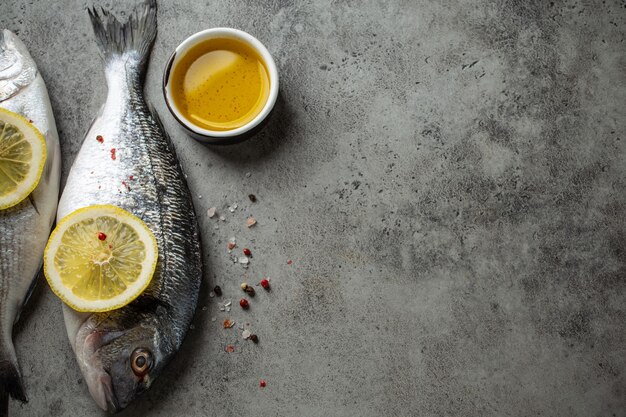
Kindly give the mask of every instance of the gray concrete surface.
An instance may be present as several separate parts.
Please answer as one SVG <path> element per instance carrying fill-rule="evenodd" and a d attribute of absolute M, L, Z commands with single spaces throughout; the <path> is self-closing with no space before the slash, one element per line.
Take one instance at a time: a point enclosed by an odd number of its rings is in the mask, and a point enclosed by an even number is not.
<path fill-rule="evenodd" d="M 160 1 L 158 35 L 147 80 L 147 94 L 171 133 L 193 191 L 202 228 L 206 262 L 205 283 L 195 321 L 181 351 L 152 389 L 124 412 L 126 416 L 626 416 L 626 131 L 624 112 L 626 104 L 625 1 L 426 1 L 422 0 L 364 1 Z M 274 54 L 281 76 L 281 94 L 273 122 L 253 140 L 230 148 L 203 147 L 183 134 L 167 111 L 160 92 L 161 71 L 171 50 L 187 36 L 203 28 L 233 26 L 257 35 Z M 31 50 L 48 85 L 62 141 L 65 178 L 87 128 L 105 96 L 103 73 L 82 1 L 1 1 L 0 26 L 17 31 Z M 30 399 L 28 404 L 11 403 L 11 416 L 101 416 L 88 393 L 64 332 L 60 303 L 42 282 L 16 331 L 16 344 Z M 208 288 L 219 283 L 228 297 L 238 301 L 240 281 L 255 282 L 268 275 L 274 291 L 257 295 L 249 312 L 219 312 L 218 299 L 209 297 Z M 229 261 L 225 242 L 232 236 L 255 253 L 248 271 Z M 221 323 L 225 317 L 249 323 L 260 338 L 258 346 L 242 340 L 236 327 L 225 331 Z M 214 205 L 227 217 L 225 222 L 208 219 L 204 213 Z M 259 219 L 256 229 L 244 228 L 248 213 Z M 235 202 L 239 207 L 233 215 L 225 208 Z M 236 346 L 234 354 L 223 351 L 228 343 Z M 249 192 L 258 196 L 256 205 L 247 200 Z"/>

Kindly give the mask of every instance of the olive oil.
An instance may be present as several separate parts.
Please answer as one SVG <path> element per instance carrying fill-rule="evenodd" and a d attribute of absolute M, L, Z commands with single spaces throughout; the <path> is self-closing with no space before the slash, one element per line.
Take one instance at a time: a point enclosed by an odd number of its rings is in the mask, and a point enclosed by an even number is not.
<path fill-rule="evenodd" d="M 269 74 L 264 61 L 254 49 L 242 41 L 229 38 L 215 38 L 206 40 L 193 47 L 184 55 L 173 69 L 171 76 L 173 101 L 176 106 L 189 121 L 202 128 L 214 131 L 232 130 L 245 125 L 254 119 L 262 110 L 268 99 L 270 88 Z"/>

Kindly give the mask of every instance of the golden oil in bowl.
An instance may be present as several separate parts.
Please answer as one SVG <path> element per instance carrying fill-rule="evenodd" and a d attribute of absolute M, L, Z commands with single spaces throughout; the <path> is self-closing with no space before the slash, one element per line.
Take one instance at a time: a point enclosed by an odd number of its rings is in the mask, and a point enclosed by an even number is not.
<path fill-rule="evenodd" d="M 171 100 L 184 117 L 198 127 L 211 131 L 227 131 L 237 129 L 248 124 L 264 109 L 270 94 L 270 78 L 266 64 L 258 52 L 245 42 L 234 38 L 211 38 L 194 45 L 182 56 L 172 70 L 170 78 L 171 88 Z"/>

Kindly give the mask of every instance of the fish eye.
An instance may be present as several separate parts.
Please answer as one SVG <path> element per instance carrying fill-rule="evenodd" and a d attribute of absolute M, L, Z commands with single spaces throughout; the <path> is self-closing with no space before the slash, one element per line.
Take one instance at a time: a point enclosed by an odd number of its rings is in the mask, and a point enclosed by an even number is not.
<path fill-rule="evenodd" d="M 139 348 L 134 350 L 132 354 L 130 360 L 132 370 L 136 376 L 142 377 L 146 375 L 152 366 L 152 356 L 151 352 L 143 348 Z"/>

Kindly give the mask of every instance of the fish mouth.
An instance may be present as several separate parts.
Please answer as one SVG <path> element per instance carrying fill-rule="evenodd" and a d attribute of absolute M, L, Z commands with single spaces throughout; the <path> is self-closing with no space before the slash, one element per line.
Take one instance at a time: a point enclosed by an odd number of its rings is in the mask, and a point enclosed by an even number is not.
<path fill-rule="evenodd" d="M 81 352 L 81 360 L 79 364 L 91 395 L 98 406 L 105 411 L 112 413 L 118 412 L 121 408 L 115 394 L 111 376 L 104 366 L 98 353 L 99 349 L 121 336 L 124 332 L 116 331 L 105 331 L 93 330 L 87 334 L 82 341 Z"/>
<path fill-rule="evenodd" d="M 117 413 L 120 409 L 119 403 L 115 395 L 111 381 L 111 375 L 105 370 L 103 374 L 100 374 L 97 378 L 97 384 L 89 384 L 89 389 L 92 396 L 99 407 L 110 413 Z"/>

